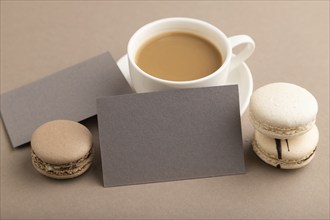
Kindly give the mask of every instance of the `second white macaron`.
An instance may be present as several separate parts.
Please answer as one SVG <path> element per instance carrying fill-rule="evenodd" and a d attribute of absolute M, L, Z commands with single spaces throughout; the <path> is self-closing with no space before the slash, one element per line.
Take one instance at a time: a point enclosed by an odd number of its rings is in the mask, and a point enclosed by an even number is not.
<path fill-rule="evenodd" d="M 278 168 L 287 169 L 295 169 L 303 167 L 307 165 L 313 159 L 319 139 L 319 133 L 317 127 L 313 126 L 311 130 L 304 134 L 299 136 L 296 136 L 290 139 L 283 139 L 283 140 L 271 138 L 264 135 L 257 131 L 255 131 L 254 139 L 253 144 L 253 149 L 260 159 L 261 159 L 266 163 Z"/>
<path fill-rule="evenodd" d="M 301 135 L 309 131 L 314 126 L 318 109 L 318 103 L 314 96 L 307 90 L 299 86 L 288 83 L 272 83 L 259 88 L 252 95 L 249 107 L 249 114 L 250 120 L 255 129 L 266 136 L 279 139 L 287 139 L 299 135 Z"/>

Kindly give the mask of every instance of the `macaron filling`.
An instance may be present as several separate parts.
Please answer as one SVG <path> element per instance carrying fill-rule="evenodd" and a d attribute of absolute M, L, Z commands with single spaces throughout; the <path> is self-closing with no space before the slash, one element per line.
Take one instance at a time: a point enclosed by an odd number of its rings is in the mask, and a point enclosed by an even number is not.
<path fill-rule="evenodd" d="M 279 159 L 277 155 L 273 155 L 268 153 L 264 151 L 259 147 L 257 142 L 254 139 L 253 144 L 253 148 L 255 152 L 259 155 L 263 155 L 262 159 L 267 161 L 271 164 L 275 164 L 275 166 L 280 165 L 290 165 L 301 164 L 308 160 L 309 159 L 315 154 L 316 148 L 315 146 L 314 150 L 311 153 L 301 158 L 295 159 L 289 159 L 291 160 L 285 159 Z"/>
<path fill-rule="evenodd" d="M 75 161 L 69 163 L 61 164 L 54 164 L 48 163 L 44 161 L 37 156 L 33 150 L 31 152 L 32 159 L 33 165 L 40 169 L 42 171 L 46 173 L 55 175 L 60 176 L 64 176 L 73 175 L 87 168 L 91 165 L 92 161 L 93 153 L 92 147 L 89 152 L 86 155 L 79 159 Z"/>
<path fill-rule="evenodd" d="M 263 133 L 264 133 L 263 130 L 268 132 L 271 133 L 289 136 L 293 136 L 299 134 L 301 134 L 308 131 L 312 128 L 315 123 L 316 120 L 315 119 L 307 124 L 305 125 L 298 126 L 292 127 L 277 127 L 258 121 L 250 111 L 250 113 L 249 115 L 253 122 L 254 127 L 259 131 Z"/>

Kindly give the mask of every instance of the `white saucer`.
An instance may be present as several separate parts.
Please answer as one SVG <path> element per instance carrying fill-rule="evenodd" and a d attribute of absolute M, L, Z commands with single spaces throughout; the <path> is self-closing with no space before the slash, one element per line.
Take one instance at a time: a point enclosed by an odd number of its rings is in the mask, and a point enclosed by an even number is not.
<path fill-rule="evenodd" d="M 242 116 L 244 112 L 245 112 L 248 106 L 253 89 L 253 80 L 251 72 L 249 68 L 246 63 L 243 63 L 243 64 L 239 66 L 230 73 L 229 72 L 228 81 L 227 85 L 232 84 L 238 84 L 239 88 L 240 112 Z M 126 53 L 125 55 L 120 58 L 117 62 L 117 64 L 119 67 L 122 73 L 131 87 L 133 87 L 132 84 L 129 72 L 128 61 Z"/>

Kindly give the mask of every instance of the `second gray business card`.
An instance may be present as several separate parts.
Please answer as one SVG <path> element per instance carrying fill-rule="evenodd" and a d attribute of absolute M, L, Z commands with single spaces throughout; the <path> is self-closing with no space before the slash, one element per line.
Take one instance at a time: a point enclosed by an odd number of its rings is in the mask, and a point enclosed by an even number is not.
<path fill-rule="evenodd" d="M 243 174 L 245 170 L 240 118 L 238 89 L 237 85 L 216 87 L 188 89 L 152 93 L 121 95 L 98 99 L 97 104 L 100 143 L 104 186 L 115 186 L 146 183 L 177 180 L 238 174 Z"/>
<path fill-rule="evenodd" d="M 1 95 L 1 115 L 4 122 L 9 139 L 14 148 L 30 141 L 31 136 L 34 130 L 44 123 L 57 119 L 65 119 L 69 120 L 80 121 L 95 115 L 96 113 L 96 98 L 105 96 L 131 93 L 131 89 L 119 69 L 109 52 L 106 52 L 57 72 L 41 79 Z"/>

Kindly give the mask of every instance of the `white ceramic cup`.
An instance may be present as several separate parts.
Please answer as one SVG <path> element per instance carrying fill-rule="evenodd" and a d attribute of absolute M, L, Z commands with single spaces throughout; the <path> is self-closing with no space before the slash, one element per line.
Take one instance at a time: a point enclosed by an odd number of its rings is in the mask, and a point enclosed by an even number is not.
<path fill-rule="evenodd" d="M 255 44 L 252 38 L 246 35 L 241 35 L 233 36 L 228 38 L 225 34 L 216 27 L 206 22 L 197 19 L 177 17 L 167 18 L 148 23 L 135 32 L 129 41 L 127 51 L 130 76 L 135 91 L 139 93 L 168 90 L 178 88 L 189 88 L 215 86 L 226 84 L 228 74 L 235 68 L 244 62 L 248 58 L 250 57 L 254 50 Z M 174 31 L 194 33 L 210 41 L 221 53 L 223 57 L 223 63 L 219 69 L 204 77 L 198 79 L 187 81 L 173 81 L 161 79 L 153 76 L 142 70 L 136 63 L 136 54 L 141 45 L 142 45 L 151 38 L 165 32 L 176 32 Z M 239 45 L 246 45 L 236 56 L 233 56 L 232 49 Z"/>

